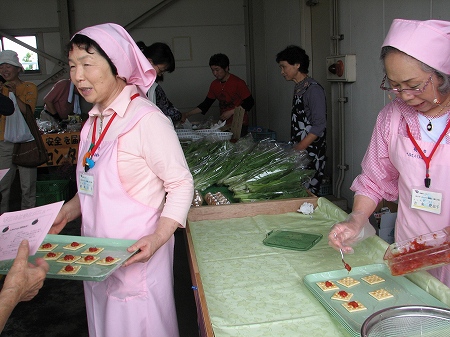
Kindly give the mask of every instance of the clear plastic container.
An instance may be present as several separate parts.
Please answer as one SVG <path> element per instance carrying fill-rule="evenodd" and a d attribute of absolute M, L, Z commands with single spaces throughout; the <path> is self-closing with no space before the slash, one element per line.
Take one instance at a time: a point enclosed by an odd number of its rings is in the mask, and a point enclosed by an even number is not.
<path fill-rule="evenodd" d="M 438 231 L 418 236 L 404 241 L 391 244 L 386 251 L 383 259 L 390 269 L 392 275 L 396 276 L 427 269 L 435 268 L 450 263 L 450 227 L 446 227 L 445 229 Z"/>

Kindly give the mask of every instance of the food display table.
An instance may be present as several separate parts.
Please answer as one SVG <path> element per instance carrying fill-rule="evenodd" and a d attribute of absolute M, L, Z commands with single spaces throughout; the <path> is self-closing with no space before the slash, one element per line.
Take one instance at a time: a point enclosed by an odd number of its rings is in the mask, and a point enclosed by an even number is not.
<path fill-rule="evenodd" d="M 80 136 L 80 131 L 72 131 L 74 132 L 53 133 L 43 134 L 42 137 L 43 140 L 48 152 L 48 161 L 40 167 L 59 166 L 65 164 L 76 164 L 77 160 L 79 140 Z"/>
<path fill-rule="evenodd" d="M 327 237 L 330 227 L 347 216 L 345 212 L 325 198 L 303 198 L 285 200 L 192 208 L 188 216 L 187 234 L 191 273 L 197 307 L 199 328 L 202 336 L 243 336 L 247 337 L 258 336 L 352 336 L 349 332 L 317 299 L 304 283 L 304 279 L 307 275 L 343 269 L 340 253 L 328 246 Z M 315 234 L 323 234 L 323 239 L 308 251 L 295 251 L 266 246 L 262 243 L 268 232 L 279 229 L 294 230 Z M 388 244 L 375 235 L 356 245 L 354 254 L 346 256 L 346 262 L 355 267 L 383 263 L 383 256 Z M 446 305 L 450 305 L 450 289 L 426 272 L 422 271 L 407 275 L 407 279 Z M 296 212 L 305 201 L 317 206 L 313 214 L 307 215 Z"/>

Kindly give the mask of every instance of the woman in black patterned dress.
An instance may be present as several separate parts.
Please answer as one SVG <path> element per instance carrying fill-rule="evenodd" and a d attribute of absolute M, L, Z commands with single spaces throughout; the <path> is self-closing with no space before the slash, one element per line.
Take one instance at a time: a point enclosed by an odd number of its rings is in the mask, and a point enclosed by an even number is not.
<path fill-rule="evenodd" d="M 295 82 L 291 121 L 291 141 L 294 142 L 294 149 L 301 151 L 306 150 L 311 158 L 310 168 L 316 171 L 315 175 L 307 185 L 307 189 L 318 196 L 326 162 L 326 99 L 324 89 L 319 83 L 312 78 L 308 76 L 309 58 L 304 49 L 297 46 L 289 46 L 277 54 L 276 61 L 279 65 L 281 73 L 286 80 Z"/>

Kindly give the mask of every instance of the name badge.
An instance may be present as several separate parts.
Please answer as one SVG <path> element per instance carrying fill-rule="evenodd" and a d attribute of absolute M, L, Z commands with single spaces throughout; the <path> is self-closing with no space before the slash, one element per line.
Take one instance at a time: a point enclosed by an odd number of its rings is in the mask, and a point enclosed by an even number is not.
<path fill-rule="evenodd" d="M 91 175 L 84 173 L 80 173 L 78 187 L 78 192 L 81 193 L 88 195 L 93 195 L 94 183 L 94 177 Z"/>
<path fill-rule="evenodd" d="M 421 210 L 432 213 L 436 214 L 440 214 L 441 212 L 442 197 L 442 193 L 423 190 L 417 189 L 412 189 L 412 195 L 411 208 Z"/>

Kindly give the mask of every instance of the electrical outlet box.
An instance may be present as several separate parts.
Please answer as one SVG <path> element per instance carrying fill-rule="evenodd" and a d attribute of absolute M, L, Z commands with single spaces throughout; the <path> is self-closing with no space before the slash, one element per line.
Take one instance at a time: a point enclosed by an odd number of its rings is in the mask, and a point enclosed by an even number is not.
<path fill-rule="evenodd" d="M 356 55 L 352 54 L 348 54 L 345 55 L 330 56 L 326 58 L 327 76 L 327 81 L 338 82 L 356 82 Z"/>

